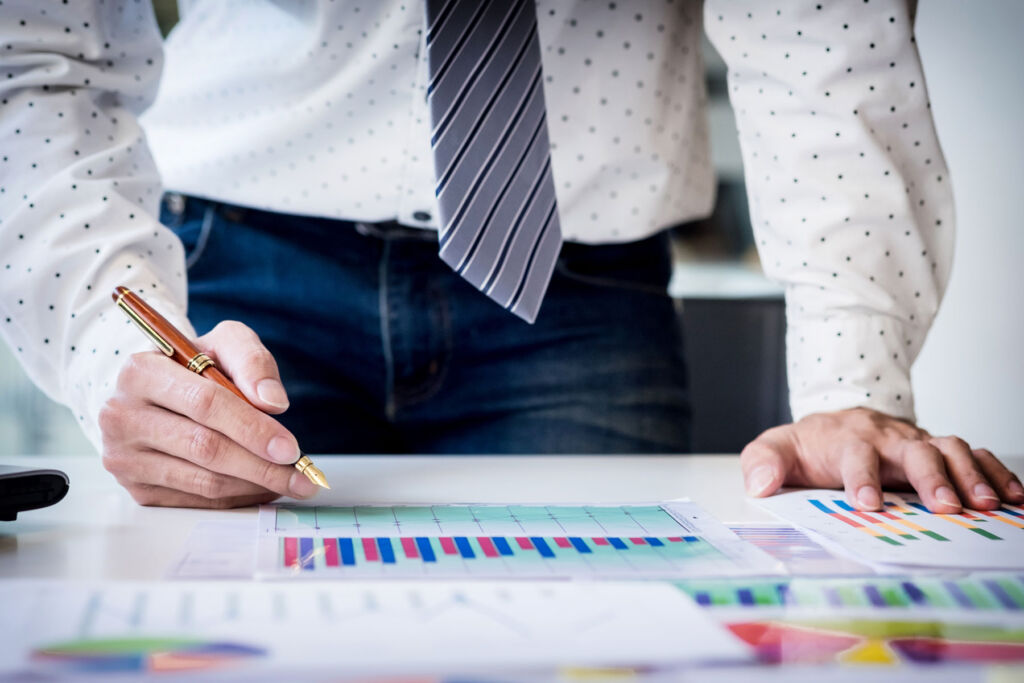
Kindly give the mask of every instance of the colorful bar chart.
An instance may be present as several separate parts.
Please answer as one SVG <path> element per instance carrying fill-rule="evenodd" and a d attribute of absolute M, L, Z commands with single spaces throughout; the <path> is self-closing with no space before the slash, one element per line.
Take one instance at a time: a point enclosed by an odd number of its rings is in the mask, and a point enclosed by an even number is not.
<path fill-rule="evenodd" d="M 670 574 L 701 558 L 713 559 L 721 556 L 711 544 L 695 536 L 629 538 L 609 537 L 418 537 L 336 538 L 284 537 L 280 539 L 281 569 L 310 572 L 321 572 L 332 569 L 345 570 L 351 574 L 388 575 L 390 567 L 396 575 L 408 576 L 413 567 L 424 575 L 453 573 L 466 574 L 547 576 L 562 572 L 567 564 L 575 564 L 577 573 L 636 575 L 649 573 Z"/>
<path fill-rule="evenodd" d="M 883 509 L 876 511 L 859 511 L 834 491 L 809 489 L 763 499 L 759 504 L 797 527 L 815 532 L 838 544 L 858 561 L 913 566 L 935 566 L 971 569 L 1018 569 L 1024 567 L 1024 509 L 1009 504 L 992 511 L 965 510 L 958 514 L 934 514 L 915 496 L 886 494 Z"/>
<path fill-rule="evenodd" d="M 468 577 L 489 578 L 673 578 L 780 573 L 779 563 L 757 547 L 747 543 L 691 503 L 674 501 L 668 504 L 581 506 L 555 505 L 469 505 L 316 507 L 268 506 L 261 508 L 258 571 L 261 576 L 307 578 L 338 576 L 428 578 Z"/>
<path fill-rule="evenodd" d="M 691 580 L 675 583 L 678 587 L 688 594 L 701 606 L 716 608 L 738 608 L 743 607 L 831 609 L 841 608 L 918 609 L 957 610 L 978 615 L 997 612 L 1024 616 L 1024 576 L 1005 574 L 982 575 L 950 579 L 926 577 L 884 577 L 861 579 L 721 580 Z"/>

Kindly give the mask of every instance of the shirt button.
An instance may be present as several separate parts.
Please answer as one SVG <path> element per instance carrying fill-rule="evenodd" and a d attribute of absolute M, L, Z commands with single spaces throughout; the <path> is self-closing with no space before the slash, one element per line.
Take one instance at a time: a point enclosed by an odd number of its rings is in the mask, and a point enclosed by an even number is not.
<path fill-rule="evenodd" d="M 418 221 L 426 222 L 431 220 L 432 217 L 431 214 L 425 211 L 417 211 L 412 214 L 412 217 Z"/>

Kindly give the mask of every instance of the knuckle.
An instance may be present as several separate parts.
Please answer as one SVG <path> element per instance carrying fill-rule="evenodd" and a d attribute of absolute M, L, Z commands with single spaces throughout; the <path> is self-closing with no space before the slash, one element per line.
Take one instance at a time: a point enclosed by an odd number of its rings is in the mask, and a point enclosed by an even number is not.
<path fill-rule="evenodd" d="M 261 460 L 257 463 L 254 482 L 266 488 L 273 490 L 279 490 L 283 487 L 277 484 L 277 475 L 280 466 L 268 461 Z M 287 485 L 283 486 L 286 490 Z"/>
<path fill-rule="evenodd" d="M 105 438 L 119 434 L 121 429 L 124 417 L 124 406 L 115 398 L 111 398 L 102 407 L 98 416 L 98 423 L 101 431 Z"/>
<path fill-rule="evenodd" d="M 989 449 L 983 448 L 973 449 L 974 456 L 995 460 L 997 462 L 999 462 L 995 456 Z"/>
<path fill-rule="evenodd" d="M 224 449 L 223 442 L 214 431 L 198 424 L 192 431 L 189 440 L 188 447 L 189 459 L 195 463 L 205 467 L 214 463 L 222 457 Z"/>
<path fill-rule="evenodd" d="M 193 476 L 192 487 L 195 493 L 205 498 L 212 499 L 217 499 L 222 497 L 226 487 L 226 482 L 224 478 L 206 470 L 201 469 L 195 472 Z"/>
<path fill-rule="evenodd" d="M 121 456 L 119 451 L 107 448 L 101 457 L 101 464 L 105 470 L 117 478 L 127 474 L 127 459 Z"/>
<path fill-rule="evenodd" d="M 190 382 L 184 390 L 184 400 L 190 415 L 194 416 L 197 420 L 205 422 L 214 414 L 216 400 L 216 392 L 212 383 L 208 382 L 201 382 L 197 380 Z"/>

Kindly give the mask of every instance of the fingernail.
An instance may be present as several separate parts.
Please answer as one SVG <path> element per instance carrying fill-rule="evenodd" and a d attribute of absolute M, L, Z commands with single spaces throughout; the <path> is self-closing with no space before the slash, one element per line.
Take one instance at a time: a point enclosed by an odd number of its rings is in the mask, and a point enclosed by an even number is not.
<path fill-rule="evenodd" d="M 293 497 L 300 498 L 310 498 L 315 494 L 318 487 L 306 477 L 303 473 L 297 471 L 290 477 L 289 488 L 292 493 Z"/>
<path fill-rule="evenodd" d="M 981 499 L 998 501 L 999 499 L 992 488 L 986 484 L 982 483 L 978 483 L 973 487 L 973 492 L 976 497 Z"/>
<path fill-rule="evenodd" d="M 1007 488 L 1010 494 L 1020 497 L 1020 496 L 1024 496 L 1024 487 L 1020 482 L 1016 481 L 1012 481 L 1008 484 Z"/>
<path fill-rule="evenodd" d="M 871 509 L 877 509 L 881 503 L 880 496 L 878 490 L 872 486 L 866 485 L 858 489 L 856 496 L 859 504 L 863 507 Z"/>
<path fill-rule="evenodd" d="M 284 464 L 290 464 L 299 459 L 300 455 L 297 444 L 292 440 L 283 436 L 277 436 L 270 441 L 267 448 L 267 452 L 269 456 L 273 461 Z"/>
<path fill-rule="evenodd" d="M 284 387 L 280 382 L 274 379 L 264 379 L 257 383 L 256 390 L 258 395 L 262 401 L 277 408 L 283 409 L 288 407 L 289 403 Z"/>
<path fill-rule="evenodd" d="M 935 494 L 936 499 L 943 504 L 958 507 L 962 506 L 958 498 L 952 490 L 948 487 L 943 486 L 936 489 Z"/>
<path fill-rule="evenodd" d="M 747 478 L 747 490 L 750 495 L 755 497 L 765 495 L 771 488 L 775 478 L 773 469 L 770 466 L 764 465 L 753 470 Z"/>

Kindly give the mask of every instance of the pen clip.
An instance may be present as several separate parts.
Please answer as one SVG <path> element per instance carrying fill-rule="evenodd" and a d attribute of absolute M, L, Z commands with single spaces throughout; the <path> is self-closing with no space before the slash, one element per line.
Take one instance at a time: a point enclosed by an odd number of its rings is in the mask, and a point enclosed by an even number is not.
<path fill-rule="evenodd" d="M 174 351 L 172 346 L 163 338 L 125 302 L 122 294 L 117 301 L 118 306 L 151 340 L 159 349 L 163 353 L 167 356 L 172 358 Z"/>

